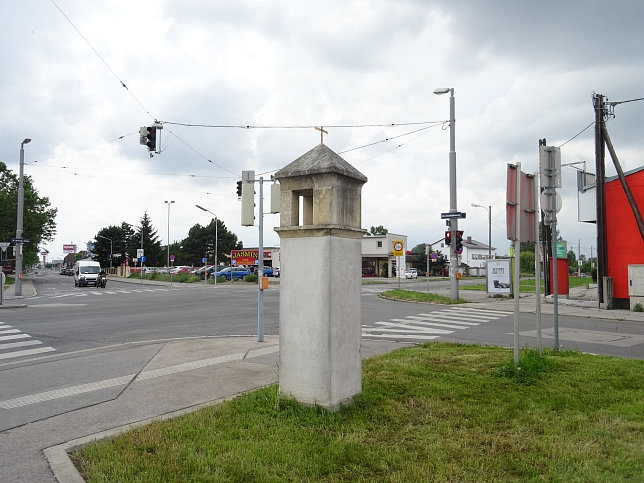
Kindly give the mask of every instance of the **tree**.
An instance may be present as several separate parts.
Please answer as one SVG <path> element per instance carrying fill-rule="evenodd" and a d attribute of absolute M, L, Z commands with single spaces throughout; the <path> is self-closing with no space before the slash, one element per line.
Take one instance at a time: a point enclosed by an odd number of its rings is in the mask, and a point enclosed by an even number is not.
<path fill-rule="evenodd" d="M 165 260 L 163 256 L 163 252 L 159 237 L 157 236 L 157 232 L 153 227 L 146 211 L 140 221 L 140 225 L 136 233 L 136 239 L 139 243 L 138 248 L 143 248 L 146 261 L 144 262 L 146 266 L 160 266 L 165 264 Z M 132 252 L 136 258 L 136 248 Z"/>
<path fill-rule="evenodd" d="M 131 225 L 124 222 L 119 226 L 111 226 L 101 229 L 95 237 L 95 244 L 94 249 L 95 259 L 100 262 L 103 267 L 110 266 L 110 254 L 112 254 L 111 266 L 118 266 L 126 262 L 126 253 L 133 253 L 128 251 L 132 249 L 127 247 L 132 244 L 132 240 L 135 239 L 135 233 Z M 136 255 L 135 248 L 132 256 Z"/>
<path fill-rule="evenodd" d="M 206 226 L 202 226 L 197 224 L 190 228 L 187 238 L 182 241 L 181 258 L 181 264 L 201 265 L 202 258 L 207 258 L 208 263 L 214 263 L 215 235 L 215 220 L 211 218 L 211 222 Z M 231 251 L 235 249 L 239 249 L 243 248 L 243 243 L 239 241 L 236 235 L 228 230 L 223 220 L 217 219 L 217 257 L 219 264 L 223 261 L 229 260 Z"/>
<path fill-rule="evenodd" d="M 23 179 L 24 194 L 23 237 L 30 240 L 29 243 L 23 245 L 23 261 L 25 266 L 34 265 L 39 261 L 38 246 L 42 241 L 51 241 L 56 232 L 55 218 L 58 210 L 50 207 L 49 197 L 40 197 L 33 186 L 31 178 L 25 175 Z M 0 162 L 0 241 L 8 241 L 15 236 L 17 221 L 17 205 L 19 178 L 9 170 L 4 162 Z"/>
<path fill-rule="evenodd" d="M 388 229 L 384 228 L 383 225 L 381 225 L 377 227 L 372 226 L 367 234 L 367 236 L 380 236 L 385 235 L 388 233 Z"/>
<path fill-rule="evenodd" d="M 574 251 L 570 250 L 569 250 L 567 254 L 568 264 L 569 268 L 569 272 L 571 273 L 578 270 L 578 266 L 576 258 Z"/>

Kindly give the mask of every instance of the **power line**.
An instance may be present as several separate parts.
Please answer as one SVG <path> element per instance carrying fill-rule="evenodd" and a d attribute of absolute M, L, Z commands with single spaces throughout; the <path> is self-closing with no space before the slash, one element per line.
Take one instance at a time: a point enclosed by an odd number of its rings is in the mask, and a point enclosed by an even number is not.
<path fill-rule="evenodd" d="M 223 129 L 244 129 L 248 130 L 255 129 L 313 129 L 321 124 L 316 125 L 241 125 L 219 124 L 205 124 L 185 123 L 169 121 L 158 121 L 162 124 L 179 125 L 177 126 L 206 128 Z M 422 121 L 418 122 L 395 123 L 379 124 L 322 124 L 326 128 L 356 128 L 379 127 L 392 127 L 416 125 L 437 124 L 443 123 L 445 121 Z"/>
<path fill-rule="evenodd" d="M 151 115 L 149 111 L 129 89 L 123 81 L 87 39 L 74 24 L 71 20 L 65 13 L 56 3 L 54 0 L 49 0 L 58 10 L 95 54 L 112 74 L 117 80 L 121 85 L 135 101 L 150 117 L 154 119 L 154 116 Z"/>

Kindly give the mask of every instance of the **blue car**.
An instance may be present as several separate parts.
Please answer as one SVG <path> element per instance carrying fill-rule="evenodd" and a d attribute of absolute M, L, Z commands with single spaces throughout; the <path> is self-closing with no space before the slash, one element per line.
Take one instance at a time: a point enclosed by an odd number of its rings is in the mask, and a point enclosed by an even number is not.
<path fill-rule="evenodd" d="M 217 277 L 222 276 L 226 277 L 227 280 L 230 281 L 234 279 L 243 279 L 244 276 L 252 274 L 249 269 L 241 267 L 228 267 L 215 273 Z"/>

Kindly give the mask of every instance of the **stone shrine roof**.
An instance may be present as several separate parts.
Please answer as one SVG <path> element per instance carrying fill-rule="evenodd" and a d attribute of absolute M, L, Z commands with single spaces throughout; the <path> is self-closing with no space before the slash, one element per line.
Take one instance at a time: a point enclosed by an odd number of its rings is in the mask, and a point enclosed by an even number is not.
<path fill-rule="evenodd" d="M 276 179 L 291 177 L 325 173 L 331 172 L 336 173 L 365 182 L 367 181 L 367 177 L 360 172 L 341 157 L 325 145 L 320 144 L 278 171 L 275 175 Z"/>

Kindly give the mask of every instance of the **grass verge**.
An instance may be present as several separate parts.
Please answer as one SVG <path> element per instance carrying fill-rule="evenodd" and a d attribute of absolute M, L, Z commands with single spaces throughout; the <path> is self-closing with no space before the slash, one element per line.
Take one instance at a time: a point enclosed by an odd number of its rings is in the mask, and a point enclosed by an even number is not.
<path fill-rule="evenodd" d="M 430 293 L 407 290 L 392 289 L 394 290 L 383 291 L 380 295 L 384 297 L 396 300 L 400 300 L 429 303 L 448 304 L 454 304 L 467 303 L 467 301 L 463 299 L 452 300 L 448 297 Z"/>
<path fill-rule="evenodd" d="M 363 392 L 352 404 L 334 413 L 315 407 L 304 407 L 292 401 L 279 399 L 274 385 L 173 420 L 159 422 L 131 431 L 110 441 L 92 444 L 73 454 L 73 459 L 88 481 L 527 481 L 643 481 L 644 473 L 644 361 L 592 356 L 574 352 L 545 353 L 545 363 L 533 352 L 523 353 L 519 370 L 513 367 L 511 351 L 498 348 L 431 343 L 363 361 Z M 523 371 L 532 373 L 527 379 L 517 375 Z"/>

